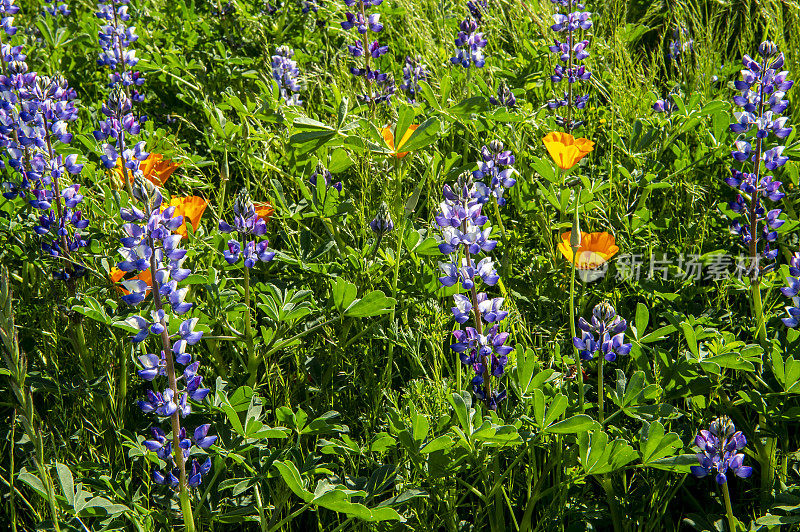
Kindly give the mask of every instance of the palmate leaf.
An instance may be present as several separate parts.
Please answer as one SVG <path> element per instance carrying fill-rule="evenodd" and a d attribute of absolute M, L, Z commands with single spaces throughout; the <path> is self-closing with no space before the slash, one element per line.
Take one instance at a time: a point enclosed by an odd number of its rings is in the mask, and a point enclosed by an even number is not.
<path fill-rule="evenodd" d="M 645 422 L 640 433 L 640 452 L 642 463 L 647 466 L 652 462 L 671 456 L 679 449 L 683 448 L 683 443 L 680 438 L 676 433 L 670 432 L 665 434 L 665 430 L 663 426 L 658 420 L 652 423 Z"/>
<path fill-rule="evenodd" d="M 398 521 L 406 520 L 392 508 L 386 506 L 371 508 L 359 503 L 352 502 L 352 496 L 362 497 L 368 494 L 363 491 L 347 490 L 323 480 L 319 481 L 313 493 L 306 489 L 306 484 L 295 464 L 287 459 L 283 461 L 277 461 L 273 464 L 289 488 L 306 503 L 324 508 L 369 522 L 377 522 L 393 520 Z"/>
<path fill-rule="evenodd" d="M 591 432 L 583 432 L 578 434 L 579 450 L 579 461 L 585 473 L 596 475 L 609 473 L 620 469 L 637 458 L 637 453 L 626 441 L 620 438 L 614 440 L 609 443 L 607 434 L 599 429 Z"/>

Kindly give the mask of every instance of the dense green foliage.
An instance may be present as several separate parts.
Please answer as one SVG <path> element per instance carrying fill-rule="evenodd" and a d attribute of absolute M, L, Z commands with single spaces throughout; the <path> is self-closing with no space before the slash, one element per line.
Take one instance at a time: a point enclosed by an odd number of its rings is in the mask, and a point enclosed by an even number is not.
<path fill-rule="evenodd" d="M 754 55 L 762 39 L 771 39 L 785 52 L 791 79 L 800 76 L 800 6 L 793 0 L 586 0 L 595 24 L 591 32 L 591 97 L 578 135 L 595 141 L 595 149 L 566 180 L 557 173 L 540 139 L 559 129 L 546 102 L 553 97 L 550 0 L 498 0 L 484 16 L 486 68 L 466 69 L 450 64 L 457 26 L 468 10 L 462 1 L 386 0 L 378 9 L 385 27 L 380 40 L 391 47 L 381 66 L 399 81 L 405 57 L 419 55 L 431 74 L 413 106 L 399 92 L 390 105 L 358 105 L 361 88 L 350 74 L 342 1 L 330 0 L 306 15 L 297 1 L 268 5 L 260 0 L 133 0 L 129 9 L 138 38 L 147 148 L 181 164 L 164 187 L 171 197 L 202 195 L 209 206 L 188 240 L 189 300 L 205 336 L 195 349 L 211 394 L 193 410 L 214 426 L 213 471 L 191 495 L 198 530 L 626 530 L 728 530 L 722 492 L 712 479 L 692 477 L 695 435 L 717 416 L 729 415 L 748 439 L 745 462 L 754 468 L 753 477 L 729 481 L 734 513 L 745 530 L 786 530 L 800 522 L 800 335 L 780 323 L 788 300 L 781 293 L 790 255 L 797 250 L 800 104 L 790 91 L 788 164 L 775 173 L 786 191 L 777 270 L 762 277 L 767 338 L 759 343 L 746 277 L 688 277 L 678 256 L 705 263 L 745 253 L 728 230 L 735 191 L 722 180 L 729 175 L 733 87 L 744 54 Z M 131 313 L 108 274 L 119 260 L 120 208 L 130 199 L 100 164 L 100 144 L 92 137 L 106 93 L 107 73 L 96 66 L 98 23 L 91 0 L 73 0 L 68 18 L 43 17 L 38 0 L 25 0 L 16 21 L 31 70 L 64 74 L 81 100 L 71 150 L 87 162 L 79 181 L 92 242 L 82 255 L 89 270 L 73 294 L 51 275 L 57 261 L 43 254 L 30 208 L 0 197 L 1 336 L 0 409 L 0 529 L 52 530 L 55 512 L 63 530 L 166 530 L 183 525 L 176 496 L 150 479 L 157 457 L 142 445 L 152 421 L 135 405 L 148 387 L 135 373 L 139 362 L 123 320 Z M 472 395 L 468 373 L 452 350 L 452 292 L 439 286 L 436 215 L 444 184 L 476 166 L 482 145 L 499 138 L 516 156 L 517 181 L 503 210 L 486 209 L 499 243 L 493 254 L 502 278 L 492 295 L 505 297 L 513 352 L 502 385 L 509 397 L 491 412 Z M 642 275 L 630 280 L 613 259 L 604 279 L 578 285 L 575 315 L 588 317 L 596 304 L 609 300 L 628 321 L 632 352 L 605 367 L 606 419 L 597 417 L 596 363 L 585 363 L 587 413 L 579 412 L 569 325 L 570 267 L 556 248 L 578 208 L 582 230 L 613 233 L 622 256 L 641 255 Z M 227 237 L 217 229 L 220 218 L 230 220 L 236 190 L 274 207 L 267 234 L 277 257 L 250 270 L 253 346 L 244 341 L 247 307 L 241 266 L 224 262 Z M 279 44 L 292 47 L 300 69 L 303 106 L 285 106 L 271 77 L 270 58 Z M 403 160 L 388 156 L 379 133 L 383 125 L 412 122 L 429 126 Z M 675 27 L 685 28 L 695 44 L 679 64 L 666 58 Z M 378 242 L 369 226 L 382 201 L 388 203 L 396 229 Z M 487 101 L 504 81 L 519 99 L 515 108 L 494 107 Z M 342 192 L 308 180 L 320 162 L 343 184 Z M 670 116 L 653 113 L 652 104 L 671 93 L 678 107 Z M 670 258 L 670 267 L 650 274 L 651 255 Z M 399 248 L 399 279 L 392 286 Z"/>

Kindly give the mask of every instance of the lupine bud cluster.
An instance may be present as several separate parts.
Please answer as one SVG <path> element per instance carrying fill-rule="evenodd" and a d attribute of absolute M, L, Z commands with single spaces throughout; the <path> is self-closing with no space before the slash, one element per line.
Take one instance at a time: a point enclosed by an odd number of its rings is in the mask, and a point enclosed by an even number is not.
<path fill-rule="evenodd" d="M 488 286 L 495 286 L 499 280 L 492 260 L 489 256 L 478 259 L 479 253 L 493 251 L 497 242 L 490 239 L 491 227 L 485 227 L 489 219 L 481 213 L 482 205 L 478 199 L 478 192 L 472 177 L 468 172 L 460 176 L 453 188 L 446 184 L 444 188 L 444 200 L 440 205 L 441 211 L 436 216 L 436 221 L 442 232 L 439 250 L 450 257 L 452 262 L 439 262 L 442 275 L 439 280 L 443 286 L 450 287 L 457 284 L 468 293 L 454 295 L 454 306 L 451 310 L 457 322 L 463 325 L 472 319 L 473 325 L 454 331 L 455 342 L 449 347 L 459 355 L 462 363 L 473 368 L 472 384 L 475 395 L 486 403 L 487 407 L 494 410 L 506 395 L 506 391 L 492 386 L 491 379 L 500 377 L 504 374 L 508 354 L 514 349 L 504 344 L 510 335 L 499 330 L 499 324 L 508 314 L 502 308 L 503 298 L 491 298 L 484 292 L 477 292 L 477 285 L 479 281 Z"/>
<path fill-rule="evenodd" d="M 400 86 L 400 89 L 405 91 L 408 97 L 409 103 L 415 103 L 416 97 L 420 89 L 419 81 L 427 79 L 429 75 L 422 61 L 422 57 L 418 55 L 413 58 L 407 56 L 405 62 L 403 69 L 403 82 Z"/>
<path fill-rule="evenodd" d="M 180 248 L 181 236 L 173 232 L 183 223 L 183 216 L 174 216 L 175 206 L 162 209 L 163 197 L 158 189 L 138 176 L 133 185 L 135 198 L 143 204 L 144 211 L 135 207 L 121 209 L 125 237 L 121 239 L 120 253 L 123 259 L 116 267 L 125 272 L 143 272 L 151 269 L 152 287 L 142 280 L 128 280 L 121 283 L 130 292 L 121 299 L 131 306 L 139 306 L 151 291 L 154 307 L 147 318 L 137 314 L 124 320 L 137 331 L 130 339 L 136 344 L 143 343 L 151 334 L 161 337 L 161 354 L 148 353 L 138 357 L 142 367 L 137 374 L 146 381 L 153 381 L 160 377 L 166 381 L 164 391 L 148 390 L 145 398 L 137 403 L 144 413 L 153 413 L 160 418 L 171 418 L 173 433 L 179 436 L 170 442 L 159 427 L 152 428 L 153 439 L 144 441 L 144 446 L 155 453 L 168 464 L 166 474 L 154 468 L 153 477 L 155 482 L 176 487 L 190 457 L 193 444 L 200 449 L 206 449 L 214 443 L 216 436 L 208 436 L 209 424 L 201 425 L 194 430 L 192 438 L 187 437 L 186 429 L 180 427 L 180 419 L 192 414 L 191 401 L 202 402 L 210 391 L 204 387 L 199 372 L 200 365 L 186 350 L 187 346 L 199 343 L 203 333 L 195 330 L 198 318 L 185 319 L 180 325 L 176 335 L 169 335 L 168 328 L 170 317 L 184 315 L 192 308 L 192 304 L 184 301 L 188 288 L 178 288 L 178 283 L 187 278 L 191 270 L 182 267 L 187 251 Z M 212 465 L 209 458 L 201 466 L 195 458 L 191 463 L 187 479 L 187 486 L 197 486 Z M 184 366 L 179 375 L 174 363 Z M 180 450 L 175 449 L 172 441 L 177 441 Z"/>
<path fill-rule="evenodd" d="M 472 174 L 475 179 L 476 198 L 479 203 L 486 203 L 494 196 L 499 206 L 503 206 L 507 203 L 504 197 L 505 190 L 514 186 L 517 180 L 513 178 L 515 170 L 512 166 L 515 162 L 515 158 L 510 150 L 506 150 L 502 142 L 498 140 L 492 140 L 488 146 L 483 146 L 481 150 L 481 160 L 478 164 L 478 169 Z"/>
<path fill-rule="evenodd" d="M 130 0 L 99 0 L 96 17 L 106 22 L 101 26 L 98 36 L 101 52 L 97 62 L 99 66 L 106 66 L 112 70 L 110 77 L 110 85 L 115 86 L 120 84 L 131 89 L 130 97 L 133 101 L 138 102 L 143 101 L 143 95 L 139 94 L 135 87 L 141 86 L 144 82 L 141 72 L 132 70 L 138 62 L 135 50 L 129 49 L 130 45 L 139 40 L 134 27 L 124 24 L 131 19 L 127 11 Z"/>
<path fill-rule="evenodd" d="M 557 84 L 566 79 L 568 85 L 563 98 L 557 98 L 548 102 L 548 108 L 553 109 L 568 106 L 571 114 L 571 108 L 583 109 L 588 101 L 588 94 L 576 94 L 574 85 L 583 81 L 588 81 L 591 77 L 591 72 L 581 63 L 590 56 L 587 50 L 589 43 L 589 39 L 581 39 L 584 32 L 592 27 L 591 12 L 583 11 L 585 5 L 569 0 L 551 0 L 557 7 L 558 12 L 553 15 L 554 23 L 550 28 L 555 32 L 564 34 L 563 41 L 556 39 L 550 48 L 551 52 L 558 54 L 559 58 L 563 65 L 557 64 L 551 77 L 552 83 Z M 565 124 L 566 129 L 571 130 L 579 126 L 582 122 L 573 121 L 570 115 Z M 561 8 L 571 8 L 576 10 L 566 13 L 562 13 Z"/>
<path fill-rule="evenodd" d="M 268 249 L 269 243 L 267 239 L 259 242 L 248 238 L 263 236 L 266 232 L 266 225 L 265 220 L 257 215 L 255 208 L 246 189 L 241 189 L 234 203 L 234 225 L 232 226 L 220 219 L 219 228 L 224 233 L 238 232 L 240 240 L 232 239 L 228 240 L 228 248 L 224 253 L 224 257 L 228 264 L 235 264 L 243 255 L 245 267 L 250 268 L 254 267 L 257 261 L 268 262 L 274 258 L 275 253 Z"/>
<path fill-rule="evenodd" d="M 470 14 L 459 25 L 459 31 L 455 39 L 456 53 L 450 60 L 452 64 L 468 68 L 472 65 L 478 68 L 482 68 L 485 64 L 485 58 L 483 52 L 483 48 L 487 45 L 487 41 L 484 37 L 483 33 L 478 31 L 478 24 Z"/>
<path fill-rule="evenodd" d="M 333 182 L 333 177 L 331 172 L 326 168 L 320 164 L 319 164 L 315 170 L 309 177 L 309 182 L 313 187 L 317 187 L 317 176 L 323 176 L 326 188 L 330 188 L 331 187 L 335 188 L 338 192 L 342 192 L 342 182 Z"/>
<path fill-rule="evenodd" d="M 382 237 L 394 229 L 394 223 L 391 217 L 388 207 L 385 202 L 382 202 L 378 211 L 374 219 L 369 224 L 372 231 L 380 237 Z"/>
<path fill-rule="evenodd" d="M 732 101 L 743 110 L 734 113 L 736 122 L 730 125 L 730 130 L 739 135 L 731 155 L 736 162 L 744 164 L 742 170 L 732 169 L 732 174 L 725 182 L 740 191 L 735 200 L 730 203 L 730 208 L 742 217 L 731 224 L 731 231 L 739 236 L 753 260 L 762 258 L 768 262 L 777 258 L 777 249 L 769 245 L 777 239 L 777 230 L 784 222 L 780 217 L 781 209 L 766 210 L 762 199 L 779 202 L 785 195 L 780 190 L 781 182 L 766 174 L 783 166 L 789 159 L 783 155 L 784 146 L 779 143 L 793 131 L 786 124 L 788 118 L 780 116 L 788 107 L 786 92 L 793 86 L 793 81 L 787 79 L 788 71 L 780 71 L 785 62 L 784 56 L 771 41 L 764 41 L 759 47 L 759 61 L 745 55 L 743 61 L 742 80 L 736 81 L 735 86 L 741 93 Z M 763 271 L 773 265 L 757 268 Z M 746 166 L 750 162 L 750 172 Z"/>
<path fill-rule="evenodd" d="M 133 109 L 134 102 L 143 102 L 144 96 L 136 89 L 144 83 L 144 79 L 140 72 L 132 70 L 139 61 L 134 50 L 128 49 L 138 38 L 134 27 L 124 24 L 131 18 L 127 11 L 130 0 L 100 0 L 96 16 L 105 22 L 98 34 L 100 46 L 102 50 L 97 62 L 99 66 L 106 66 L 111 69 L 110 82 L 111 93 L 107 103 L 102 106 L 102 113 L 106 117 L 94 135 L 98 141 L 104 141 L 102 160 L 104 166 L 109 169 L 115 167 L 119 158 L 124 169 L 123 173 L 130 182 L 139 174 L 139 163 L 147 158 L 144 141 L 134 144 L 127 136 L 137 136 L 142 123 L 148 119 L 144 116 L 138 116 Z"/>
<path fill-rule="evenodd" d="M 383 0 L 344 0 L 348 8 L 355 8 L 355 13 L 349 12 L 345 13 L 346 20 L 341 22 L 341 27 L 347 31 L 355 28 L 358 34 L 352 44 L 347 47 L 353 59 L 363 58 L 363 66 L 351 66 L 350 71 L 355 76 L 364 78 L 368 93 L 360 96 L 361 101 L 379 103 L 388 101 L 395 90 L 394 82 L 392 77 L 376 68 L 375 64 L 380 57 L 388 52 L 388 46 L 381 45 L 376 37 L 371 43 L 370 33 L 376 34 L 381 32 L 385 26 L 380 22 L 380 14 L 376 13 L 366 14 L 369 9 L 380 5 Z"/>
<path fill-rule="evenodd" d="M 502 82 L 497 92 L 497 96 L 489 96 L 489 102 L 493 105 L 511 108 L 516 106 L 516 98 L 505 82 Z"/>
<path fill-rule="evenodd" d="M 488 0 L 471 0 L 466 3 L 466 5 L 472 17 L 479 25 L 483 20 L 483 16 L 490 10 L 490 6 Z"/>
<path fill-rule="evenodd" d="M 632 345 L 625 342 L 624 334 L 627 329 L 627 321 L 616 314 L 614 307 L 609 302 L 604 302 L 593 307 L 591 322 L 586 321 L 582 316 L 579 320 L 578 326 L 581 331 L 581 338 L 573 337 L 573 344 L 579 351 L 582 360 L 592 360 L 598 352 L 606 361 L 613 362 L 620 355 L 626 355 L 630 353 Z"/>
<path fill-rule="evenodd" d="M 715 479 L 720 486 L 727 483 L 728 470 L 740 478 L 749 478 L 752 474 L 752 467 L 743 465 L 744 454 L 737 452 L 745 448 L 747 444 L 746 438 L 741 431 L 736 431 L 734 424 L 727 416 L 722 416 L 711 423 L 708 430 L 701 430 L 695 439 L 695 444 L 700 450 L 697 455 L 700 466 L 691 466 L 691 472 L 699 478 L 715 473 Z"/>
<path fill-rule="evenodd" d="M 296 61 L 292 59 L 294 55 L 294 51 L 287 46 L 279 46 L 276 50 L 275 54 L 271 58 L 272 75 L 279 87 L 281 95 L 287 105 L 302 105 L 299 95 L 300 87 L 297 81 L 300 74 Z"/>
<path fill-rule="evenodd" d="M 686 28 L 681 26 L 682 27 L 676 27 L 673 33 L 673 37 L 668 46 L 669 52 L 667 55 L 667 60 L 673 60 L 677 63 L 680 63 L 685 55 L 694 49 L 693 47 L 694 41 L 690 37 L 690 33 Z"/>
<path fill-rule="evenodd" d="M 67 0 L 44 0 L 48 4 L 44 6 L 45 12 L 50 15 L 54 17 L 59 16 L 57 15 L 67 16 L 72 13 L 70 12 Z"/>

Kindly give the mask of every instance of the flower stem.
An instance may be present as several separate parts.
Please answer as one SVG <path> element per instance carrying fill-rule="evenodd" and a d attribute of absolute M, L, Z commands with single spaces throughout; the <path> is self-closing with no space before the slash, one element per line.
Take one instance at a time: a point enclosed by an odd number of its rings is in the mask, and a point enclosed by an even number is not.
<path fill-rule="evenodd" d="M 575 307 L 574 303 L 575 297 L 576 256 L 576 249 L 573 249 L 573 257 L 571 269 L 570 300 L 569 298 L 570 328 L 571 338 L 576 338 L 575 313 Z M 579 407 L 582 414 L 585 411 L 584 398 L 584 381 L 582 367 L 582 363 L 579 351 L 573 343 L 573 348 L 574 358 L 576 362 L 577 370 L 578 393 Z"/>
<path fill-rule="evenodd" d="M 602 353 L 598 353 L 598 392 L 597 390 L 598 398 L 598 419 L 601 424 L 604 423 L 604 388 L 603 367 L 604 357 Z"/>
<path fill-rule="evenodd" d="M 260 362 L 254 348 L 253 334 L 251 320 L 252 322 L 252 316 L 250 288 L 250 270 L 246 265 L 243 272 L 244 278 L 244 296 L 246 308 L 245 315 L 245 324 L 244 333 L 247 352 L 247 368 L 249 375 L 247 383 L 252 387 L 256 384 L 257 372 Z"/>
<path fill-rule="evenodd" d="M 730 532 L 736 532 L 737 528 L 736 525 L 737 521 L 733 514 L 733 512 L 729 492 L 727 482 L 722 485 L 723 494 L 726 510 L 727 518 Z"/>
<path fill-rule="evenodd" d="M 173 435 L 173 458 L 179 470 L 179 487 L 180 501 L 184 523 L 187 532 L 195 532 L 195 527 L 189 497 L 186 473 L 186 466 L 182 448 L 180 446 L 181 437 L 180 408 L 177 408 L 170 418 Z M 180 397 L 178 392 L 174 358 L 166 319 L 162 318 L 161 323 L 162 328 L 161 337 L 169 386 L 173 394 L 173 399 L 176 403 L 180 403 Z M 150 269 L 152 277 L 152 290 L 153 300 L 156 311 L 162 310 L 162 305 L 159 280 L 156 274 L 157 270 L 155 241 L 152 236 L 148 236 L 148 245 L 152 251 L 150 258 Z M 147 218 L 150 218 L 150 200 L 146 197 L 144 201 Z"/>
<path fill-rule="evenodd" d="M 402 246 L 405 232 L 406 218 L 406 214 L 402 206 L 402 173 L 400 165 L 400 160 L 396 159 L 394 165 L 395 172 L 396 190 L 395 206 L 396 217 L 400 222 L 397 227 L 396 234 L 397 242 L 394 260 L 395 260 L 391 286 L 392 292 L 392 297 L 395 301 L 390 314 L 389 324 L 390 328 L 394 324 L 395 320 L 397 304 L 397 289 L 399 274 L 400 255 L 402 251 Z M 387 360 L 387 364 L 383 378 L 383 385 L 384 389 L 391 385 L 391 377 L 393 366 L 393 359 L 394 343 L 392 342 L 388 345 Z"/>

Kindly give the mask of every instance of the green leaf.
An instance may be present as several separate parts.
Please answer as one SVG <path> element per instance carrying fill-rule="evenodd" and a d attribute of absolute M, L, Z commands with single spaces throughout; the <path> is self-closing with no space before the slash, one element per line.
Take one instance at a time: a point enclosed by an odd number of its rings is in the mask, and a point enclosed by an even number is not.
<path fill-rule="evenodd" d="M 293 462 L 287 460 L 285 461 L 277 461 L 273 462 L 273 466 L 277 469 L 289 488 L 299 497 L 305 502 L 309 502 L 315 497 L 310 491 L 306 490 L 303 481 L 297 468 Z"/>
<path fill-rule="evenodd" d="M 635 459 L 638 455 L 631 446 L 624 440 L 620 438 L 613 440 L 609 445 L 607 433 L 598 430 L 593 432 L 583 432 L 578 435 L 579 449 L 579 460 L 585 472 L 594 475 L 610 473 L 623 467 Z"/>
<path fill-rule="evenodd" d="M 597 429 L 601 426 L 588 415 L 579 414 L 556 423 L 545 428 L 543 432 L 548 433 L 560 434 L 575 433 L 579 433 Z"/>
<path fill-rule="evenodd" d="M 348 495 L 343 490 L 333 489 L 313 499 L 312 503 L 324 508 L 344 514 L 350 517 L 356 517 L 368 522 L 377 522 L 393 520 L 398 521 L 406 521 L 394 509 L 387 507 L 381 507 L 370 509 L 359 503 L 355 503 L 351 502 Z"/>
<path fill-rule="evenodd" d="M 419 452 L 422 454 L 428 454 L 434 452 L 451 448 L 454 444 L 452 437 L 448 435 L 442 435 L 429 442 L 422 447 Z"/>
<path fill-rule="evenodd" d="M 641 338 L 645 331 L 649 321 L 649 311 L 646 305 L 640 302 L 637 305 L 635 316 L 636 336 L 637 340 Z"/>
<path fill-rule="evenodd" d="M 436 140 L 440 125 L 439 119 L 431 118 L 421 124 L 412 134 L 406 142 L 401 145 L 398 151 L 415 151 L 425 147 L 431 144 Z"/>
<path fill-rule="evenodd" d="M 344 314 L 349 317 L 367 317 L 380 315 L 390 313 L 397 300 L 386 296 L 381 290 L 375 290 L 368 293 L 361 299 L 355 300 L 346 310 Z"/>
<path fill-rule="evenodd" d="M 684 455 L 679 455 L 652 461 L 648 463 L 648 467 L 682 473 L 689 473 L 692 465 L 698 465 L 698 461 L 696 455 L 692 454 L 682 454 Z"/>
<path fill-rule="evenodd" d="M 56 462 L 56 469 L 62 491 L 70 506 L 75 506 L 75 492 L 73 476 L 68 466 L 59 462 Z"/>
<path fill-rule="evenodd" d="M 340 313 L 343 313 L 353 302 L 357 295 L 357 290 L 356 286 L 340 277 L 337 277 L 332 284 L 332 295 L 335 306 Z"/>
<path fill-rule="evenodd" d="M 651 462 L 665 458 L 673 455 L 675 451 L 682 448 L 683 444 L 679 436 L 675 432 L 665 433 L 664 427 L 658 420 L 651 424 L 645 422 L 640 433 L 640 453 L 643 465 L 649 465 Z"/>

